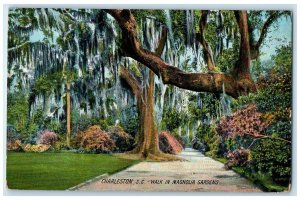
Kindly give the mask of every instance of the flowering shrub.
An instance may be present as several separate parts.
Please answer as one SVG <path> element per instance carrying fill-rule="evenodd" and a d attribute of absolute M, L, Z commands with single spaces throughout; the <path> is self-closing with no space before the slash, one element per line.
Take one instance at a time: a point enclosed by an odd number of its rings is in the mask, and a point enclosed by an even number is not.
<path fill-rule="evenodd" d="M 10 140 L 12 141 L 8 141 L 7 146 L 7 150 L 10 151 L 22 151 L 21 142 L 20 140 Z"/>
<path fill-rule="evenodd" d="M 177 154 L 181 152 L 183 149 L 183 147 L 181 145 L 171 133 L 167 131 L 162 131 L 159 135 L 159 146 L 160 150 L 164 152 L 165 153 L 173 154 Z"/>
<path fill-rule="evenodd" d="M 51 150 L 52 150 L 51 145 L 41 144 L 34 145 L 28 144 L 24 145 L 23 144 L 22 149 L 26 152 L 45 152 Z"/>
<path fill-rule="evenodd" d="M 123 128 L 119 126 L 112 126 L 108 128 L 108 132 L 112 140 L 115 142 L 116 148 L 117 151 L 122 152 L 127 151 L 133 148 L 134 138 L 123 130 Z"/>
<path fill-rule="evenodd" d="M 81 147 L 82 147 L 88 152 L 103 153 L 107 153 L 113 151 L 115 147 L 115 143 L 111 138 L 107 132 L 101 130 L 99 126 L 94 125 L 90 127 L 86 130 L 78 134 L 75 139 L 75 145 Z"/>
<path fill-rule="evenodd" d="M 37 143 L 39 144 L 54 145 L 58 140 L 58 135 L 55 133 L 48 130 L 44 130 L 38 137 L 38 139 Z"/>
<path fill-rule="evenodd" d="M 262 136 L 264 130 L 268 127 L 271 122 L 271 119 L 269 120 L 264 121 L 262 113 L 258 112 L 255 104 L 249 104 L 248 106 L 243 109 L 239 110 L 235 112 L 230 116 L 226 116 L 221 119 L 217 127 L 217 132 L 224 137 L 234 138 L 235 135 L 243 136 L 247 135 L 253 137 L 258 137 Z"/>
<path fill-rule="evenodd" d="M 10 151 L 17 151 L 34 152 L 42 152 L 49 151 L 53 149 L 50 144 L 38 144 L 34 145 L 30 144 L 22 144 L 20 140 L 16 140 L 14 141 L 8 142 L 7 146 L 7 150 Z"/>
<path fill-rule="evenodd" d="M 228 160 L 229 161 L 225 164 L 225 168 L 229 169 L 234 166 L 246 166 L 248 163 L 250 156 L 250 151 L 246 149 L 242 148 L 235 149 L 237 150 L 227 152 L 225 155 Z"/>

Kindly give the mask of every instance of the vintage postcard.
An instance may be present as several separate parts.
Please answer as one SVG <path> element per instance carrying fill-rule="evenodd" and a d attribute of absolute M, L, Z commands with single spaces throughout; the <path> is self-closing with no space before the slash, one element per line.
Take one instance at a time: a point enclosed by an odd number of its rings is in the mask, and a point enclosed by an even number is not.
<path fill-rule="evenodd" d="M 37 8 L 9 7 L 7 19 L 7 100 L 6 183 L 8 190 L 56 190 L 98 192 L 110 191 L 137 192 L 289 192 L 291 188 L 292 132 L 292 38 L 293 12 L 289 10 L 225 10 L 127 9 Z"/>

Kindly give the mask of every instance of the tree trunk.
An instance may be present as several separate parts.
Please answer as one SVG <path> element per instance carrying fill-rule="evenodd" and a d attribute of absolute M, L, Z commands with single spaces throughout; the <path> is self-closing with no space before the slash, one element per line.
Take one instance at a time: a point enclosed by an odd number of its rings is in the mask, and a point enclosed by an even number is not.
<path fill-rule="evenodd" d="M 71 83 L 69 82 L 67 82 L 67 127 L 66 142 L 68 147 L 70 147 L 70 143 L 71 127 L 71 104 L 70 95 Z"/>
<path fill-rule="evenodd" d="M 154 91 L 155 83 L 154 81 L 155 75 L 153 71 L 149 70 L 149 75 L 148 84 L 143 88 L 132 74 L 124 66 L 120 66 L 120 74 L 121 78 L 125 80 L 128 84 L 136 97 L 138 106 L 139 120 L 139 131 L 137 145 L 130 153 L 137 154 L 141 157 L 145 159 L 156 160 L 178 160 L 179 158 L 169 155 L 162 153 L 159 148 L 159 142 L 158 131 L 155 123 L 154 112 Z M 165 43 L 167 35 L 167 30 L 163 29 L 162 35 L 155 53 L 158 57 L 161 55 L 164 48 Z"/>
<path fill-rule="evenodd" d="M 153 97 L 154 91 L 154 73 L 151 71 L 149 71 L 149 85 L 148 85 L 143 89 L 142 94 L 138 99 L 139 119 L 140 127 L 137 147 L 131 152 L 141 154 L 143 158 L 153 157 L 153 156 L 158 154 L 161 153 L 159 149 L 158 142 L 158 132 L 155 124 L 154 115 L 154 95 Z"/>
<path fill-rule="evenodd" d="M 176 156 L 166 154 L 160 151 L 159 146 L 159 137 L 157 127 L 155 123 L 154 112 L 154 86 L 155 86 L 154 82 L 155 74 L 150 69 L 149 74 L 149 84 L 143 90 L 141 96 L 137 100 L 139 112 L 139 126 L 140 130 L 139 131 L 138 140 L 136 148 L 129 153 L 137 154 L 141 157 L 145 159 L 154 160 L 180 160 Z"/>

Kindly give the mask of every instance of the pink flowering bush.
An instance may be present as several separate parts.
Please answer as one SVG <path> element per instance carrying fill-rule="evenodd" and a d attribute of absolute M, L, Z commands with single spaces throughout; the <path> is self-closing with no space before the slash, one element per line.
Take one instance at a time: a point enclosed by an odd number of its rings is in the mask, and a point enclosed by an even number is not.
<path fill-rule="evenodd" d="M 44 130 L 38 137 L 38 142 L 36 143 L 40 144 L 51 145 L 55 144 L 58 140 L 59 139 L 58 135 L 54 132 L 48 130 Z"/>
<path fill-rule="evenodd" d="M 229 138 L 233 138 L 237 135 L 239 136 L 243 136 L 247 135 L 255 138 L 258 137 L 263 136 L 263 133 L 265 129 L 269 126 L 270 122 L 270 120 L 264 120 L 263 117 L 262 113 L 258 112 L 255 104 L 249 104 L 248 106 L 243 109 L 239 110 L 235 112 L 230 116 L 226 116 L 221 119 L 217 127 L 217 132 L 222 136 L 226 138 L 229 137 Z"/>
<path fill-rule="evenodd" d="M 228 160 L 229 161 L 225 164 L 225 168 L 228 169 L 229 169 L 234 166 L 244 166 L 248 164 L 250 152 L 249 150 L 242 148 L 235 149 L 237 150 L 227 152 L 225 155 Z"/>
<path fill-rule="evenodd" d="M 173 154 L 177 154 L 181 152 L 183 149 L 182 145 L 181 145 L 175 137 L 168 131 L 162 131 L 159 135 L 159 146 L 160 150 L 164 152 L 165 153 Z"/>
<path fill-rule="evenodd" d="M 101 130 L 100 126 L 95 125 L 90 127 L 86 130 L 78 134 L 74 140 L 76 144 L 76 146 L 84 148 L 87 152 L 102 153 L 108 153 L 114 150 L 115 148 L 115 142 L 113 141 L 108 133 L 102 130 Z"/>

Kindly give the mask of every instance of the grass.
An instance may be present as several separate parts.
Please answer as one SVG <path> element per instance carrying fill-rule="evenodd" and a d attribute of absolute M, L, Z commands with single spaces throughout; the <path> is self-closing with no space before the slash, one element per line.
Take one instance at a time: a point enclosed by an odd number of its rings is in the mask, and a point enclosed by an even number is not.
<path fill-rule="evenodd" d="M 7 184 L 8 188 L 13 189 L 42 190 L 64 190 L 97 176 L 106 173 L 111 174 L 128 167 L 140 161 L 122 159 L 111 155 L 101 154 L 87 154 L 65 153 L 23 153 L 9 152 L 7 155 Z"/>
<path fill-rule="evenodd" d="M 264 191 L 269 192 L 280 192 L 287 191 L 287 187 L 285 187 L 275 183 L 270 177 L 264 174 L 260 173 L 253 173 L 248 169 L 245 167 L 241 167 L 235 166 L 237 167 L 232 167 L 232 170 L 246 178 L 258 186 Z"/>
<path fill-rule="evenodd" d="M 245 167 L 235 166 L 236 167 L 232 167 L 232 170 L 251 181 L 252 182 L 266 192 L 280 192 L 287 191 L 287 187 L 283 186 L 280 185 L 276 183 L 268 176 L 264 174 L 260 173 L 252 173 L 251 170 Z M 226 158 L 213 158 L 216 160 L 224 164 L 228 161 Z"/>

